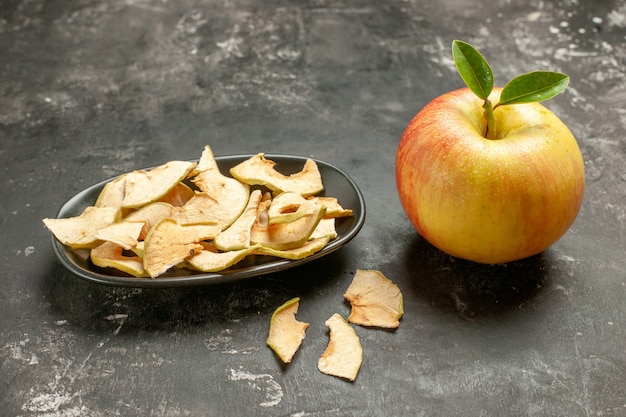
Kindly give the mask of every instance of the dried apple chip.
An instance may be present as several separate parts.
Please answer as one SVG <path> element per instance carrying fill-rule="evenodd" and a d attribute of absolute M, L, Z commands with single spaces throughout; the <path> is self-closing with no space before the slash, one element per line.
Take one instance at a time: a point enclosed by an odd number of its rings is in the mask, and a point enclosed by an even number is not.
<path fill-rule="evenodd" d="M 113 223 L 118 219 L 120 212 L 117 208 L 111 207 L 101 207 L 89 206 L 78 216 L 60 219 L 52 218 L 44 218 L 43 221 L 45 225 L 61 243 L 74 249 L 87 248 L 93 248 L 102 242 L 96 236 L 96 232 L 103 227 Z"/>
<path fill-rule="evenodd" d="M 257 189 L 251 192 L 247 205 L 243 213 L 226 229 L 216 236 L 214 243 L 217 248 L 224 251 L 244 249 L 250 247 L 250 238 L 252 226 L 256 220 L 258 208 L 261 201 L 262 195 L 261 191 Z"/>
<path fill-rule="evenodd" d="M 258 243 L 266 247 L 278 250 L 284 250 L 297 248 L 305 244 L 325 213 L 325 209 L 323 206 L 315 205 L 315 213 L 307 215 L 289 223 L 268 224 L 264 223 L 264 216 L 260 214 L 253 226 L 251 232 L 251 243 L 254 244 Z"/>
<path fill-rule="evenodd" d="M 169 191 L 169 192 L 159 199 L 160 202 L 168 203 L 175 207 L 181 207 L 191 199 L 194 195 L 194 190 L 184 183 L 180 182 Z"/>
<path fill-rule="evenodd" d="M 331 240 L 337 237 L 337 232 L 335 226 L 335 218 L 331 217 L 332 218 L 323 217 L 318 224 L 311 235 L 309 239 L 315 239 L 328 236 Z"/>
<path fill-rule="evenodd" d="M 125 174 L 124 174 L 105 184 L 102 190 L 99 194 L 95 203 L 95 207 L 112 207 L 118 209 L 122 208 L 125 193 L 126 179 Z"/>
<path fill-rule="evenodd" d="M 294 192 L 284 192 L 274 197 L 268 209 L 268 218 L 269 224 L 289 223 L 307 215 L 315 213 L 317 209 L 317 204 L 314 202 L 306 199 L 299 194 Z"/>
<path fill-rule="evenodd" d="M 296 173 L 289 175 L 285 175 L 275 170 L 276 163 L 272 160 L 266 159 L 263 153 L 259 153 L 235 166 L 230 171 L 231 175 L 240 181 L 247 184 L 254 185 L 264 185 L 275 193 L 286 192 L 290 191 L 298 193 L 306 197 L 320 193 L 324 189 L 320 172 L 316 163 L 311 159 L 306 160 L 302 170 Z"/>
<path fill-rule="evenodd" d="M 101 228 L 97 231 L 95 236 L 100 240 L 114 243 L 126 250 L 132 249 L 134 247 L 138 244 L 138 240 L 145 224 L 140 221 L 121 221 L 123 222 L 114 223 Z"/>
<path fill-rule="evenodd" d="M 324 248 L 330 240 L 330 236 L 326 236 L 307 241 L 304 245 L 296 248 L 283 250 L 278 250 L 261 245 L 254 253 L 262 255 L 266 255 L 273 256 L 285 259 L 296 260 L 303 259 L 310 256 Z"/>
<path fill-rule="evenodd" d="M 150 229 L 160 221 L 171 216 L 173 211 L 173 207 L 171 204 L 163 202 L 154 202 L 141 207 L 127 215 L 123 220 L 126 221 L 140 221 L 144 223 L 144 226 L 140 235 L 139 239 L 143 241 Z"/>
<path fill-rule="evenodd" d="M 306 329 L 310 326 L 308 323 L 298 321 L 295 317 L 297 313 L 299 305 L 299 297 L 295 297 L 282 305 L 275 310 L 270 321 L 269 334 L 266 343 L 277 355 L 281 359 L 283 363 L 290 363 L 298 350 L 305 336 Z"/>
<path fill-rule="evenodd" d="M 200 200 L 192 202 L 195 198 L 191 200 L 183 207 L 184 211 L 200 209 L 207 220 L 220 224 L 223 230 L 234 222 L 244 210 L 247 204 L 249 196 L 249 186 L 233 178 L 227 177 L 221 173 L 210 147 L 206 145 L 197 166 L 192 181 L 202 192 L 205 197 Z M 180 220 L 184 219 L 184 213 L 180 213 Z"/>
<path fill-rule="evenodd" d="M 182 161 L 170 161 L 162 165 L 148 170 L 138 170 L 125 174 L 125 189 L 124 198 L 122 204 L 123 208 L 136 208 L 158 200 L 162 198 L 191 172 L 196 165 L 196 162 Z"/>
<path fill-rule="evenodd" d="M 124 256 L 124 248 L 112 242 L 105 242 L 90 251 L 90 258 L 95 265 L 105 268 L 114 268 L 135 277 L 146 277 L 147 275 L 144 269 L 142 259 L 138 256 Z"/>
<path fill-rule="evenodd" d="M 323 373 L 354 381 L 359 371 L 362 361 L 362 349 L 359 338 L 355 331 L 350 324 L 346 322 L 342 316 L 338 314 L 334 314 L 325 322 L 330 331 L 329 342 L 326 349 L 318 361 L 318 369 Z"/>
<path fill-rule="evenodd" d="M 257 246 L 250 246 L 246 248 L 238 250 L 232 250 L 224 252 L 220 252 L 216 250 L 208 250 L 204 244 L 205 248 L 198 253 L 195 254 L 186 261 L 186 265 L 195 270 L 205 272 L 217 272 L 222 271 L 236 264 L 252 253 L 257 249 Z"/>
<path fill-rule="evenodd" d="M 325 217 L 347 217 L 352 215 L 353 211 L 350 209 L 346 209 L 341 205 L 336 197 L 316 196 L 312 196 L 307 199 L 314 202 L 315 202 L 326 207 L 326 212 Z"/>
<path fill-rule="evenodd" d="M 153 227 L 148 234 L 144 242 L 144 259 L 143 257 L 144 268 L 151 278 L 155 278 L 168 270 L 172 267 L 188 259 L 203 250 L 203 246 L 199 242 L 203 240 L 213 239 L 219 231 L 215 225 L 200 224 L 194 225 L 180 225 L 174 219 L 166 218 Z"/>
<path fill-rule="evenodd" d="M 348 319 L 349 322 L 359 325 L 386 328 L 397 328 L 399 325 L 399 321 L 403 314 L 403 298 L 400 289 L 390 280 L 383 275 L 380 271 L 374 270 L 362 270 L 358 269 L 351 284 L 348 288 L 344 296 L 351 304 L 351 313 Z"/>

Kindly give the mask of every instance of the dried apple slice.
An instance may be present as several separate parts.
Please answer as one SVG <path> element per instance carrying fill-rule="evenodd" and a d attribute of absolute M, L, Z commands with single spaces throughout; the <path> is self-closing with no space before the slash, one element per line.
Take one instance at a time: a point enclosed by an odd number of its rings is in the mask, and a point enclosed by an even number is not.
<path fill-rule="evenodd" d="M 320 172 L 316 162 L 310 159 L 307 159 L 301 171 L 287 176 L 275 170 L 276 162 L 265 158 L 264 153 L 260 153 L 244 161 L 229 170 L 231 175 L 240 181 L 247 184 L 254 185 L 262 185 L 272 190 L 275 194 L 289 191 L 298 193 L 305 197 L 317 194 L 324 189 Z"/>
<path fill-rule="evenodd" d="M 262 194 L 260 190 L 256 189 L 251 192 L 246 208 L 243 213 L 226 229 L 216 236 L 214 243 L 217 248 L 223 251 L 227 251 L 244 249 L 250 247 L 250 241 L 251 229 L 256 219 L 258 208 L 262 198 Z"/>
<path fill-rule="evenodd" d="M 171 216 L 173 211 L 173 207 L 171 204 L 163 202 L 155 202 L 146 205 L 128 214 L 124 219 L 124 221 L 140 221 L 144 223 L 144 226 L 138 240 L 144 240 L 150 229 L 160 221 Z"/>
<path fill-rule="evenodd" d="M 250 240 L 252 244 L 260 244 L 266 247 L 278 250 L 284 250 L 297 248 L 303 245 L 307 241 L 325 213 L 325 209 L 323 206 L 315 205 L 315 211 L 290 223 L 283 223 L 273 224 L 265 223 L 265 216 L 261 213 L 252 227 Z"/>
<path fill-rule="evenodd" d="M 126 178 L 124 174 L 111 181 L 107 182 L 98 196 L 94 205 L 97 207 L 112 207 L 117 209 L 121 209 L 125 194 Z"/>
<path fill-rule="evenodd" d="M 323 237 L 329 237 L 329 239 L 334 239 L 337 237 L 337 233 L 335 225 L 335 218 L 331 218 L 323 217 L 318 224 L 309 238 L 310 239 L 315 239 Z"/>
<path fill-rule="evenodd" d="M 270 320 L 269 334 L 266 343 L 277 355 L 281 359 L 283 363 L 290 363 L 298 350 L 305 336 L 306 329 L 309 327 L 309 323 L 301 322 L 295 319 L 299 305 L 299 297 L 295 297 L 282 305 L 275 310 Z"/>
<path fill-rule="evenodd" d="M 254 253 L 256 254 L 273 256 L 286 259 L 295 260 L 303 259 L 314 254 L 324 248 L 331 238 L 329 236 L 325 236 L 307 241 L 304 245 L 296 248 L 284 250 L 278 250 L 263 246 L 260 246 Z"/>
<path fill-rule="evenodd" d="M 338 314 L 334 314 L 325 322 L 330 331 L 329 342 L 326 349 L 318 361 L 318 368 L 322 373 L 347 379 L 351 381 L 355 380 L 362 363 L 362 349 L 359 338 L 355 331 L 350 324 L 346 322 L 342 316 Z"/>
<path fill-rule="evenodd" d="M 204 244 L 204 249 L 199 252 L 188 259 L 185 264 L 193 269 L 204 272 L 217 272 L 222 271 L 236 264 L 252 253 L 257 249 L 257 246 L 250 246 L 244 249 L 222 252 L 207 249 Z"/>
<path fill-rule="evenodd" d="M 122 247 L 123 249 L 127 250 L 131 249 L 137 245 L 139 237 L 144 227 L 145 223 L 141 221 L 123 221 L 121 222 L 113 223 L 98 230 L 95 236 L 100 240 L 110 242 Z"/>
<path fill-rule="evenodd" d="M 399 321 L 403 314 L 403 298 L 400 289 L 390 280 L 383 275 L 380 271 L 374 270 L 363 270 L 357 269 L 354 277 L 344 296 L 351 303 L 351 313 L 347 321 L 356 324 L 366 326 L 386 328 L 397 328 L 399 325 Z"/>
<path fill-rule="evenodd" d="M 181 225 L 171 218 L 167 218 L 162 220 L 150 230 L 144 242 L 144 256 L 143 258 L 144 268 L 151 278 L 155 278 L 162 274 L 174 266 L 186 260 L 201 251 L 204 247 L 197 242 L 204 240 L 213 239 L 219 231 L 216 225 L 199 224 L 193 225 Z"/>
<path fill-rule="evenodd" d="M 54 218 L 44 218 L 43 221 L 45 225 L 61 243 L 74 249 L 87 248 L 93 248 L 102 242 L 96 236 L 96 232 L 100 229 L 115 222 L 120 217 L 120 212 L 117 208 L 111 207 L 101 207 L 89 206 L 78 216 L 67 218 L 58 219 Z"/>
<path fill-rule="evenodd" d="M 313 196 L 308 198 L 309 201 L 315 202 L 326 207 L 326 212 L 325 217 L 346 217 L 351 216 L 353 212 L 351 209 L 347 209 L 342 206 L 341 205 L 336 197 L 317 196 Z"/>
<path fill-rule="evenodd" d="M 195 162 L 183 161 L 170 161 L 162 165 L 148 170 L 138 170 L 125 174 L 125 192 L 122 204 L 123 208 L 136 208 L 158 200 L 162 198 L 191 172 L 197 164 Z"/>
<path fill-rule="evenodd" d="M 90 258 L 95 265 L 105 268 L 114 268 L 135 277 L 146 277 L 148 276 L 144 269 L 142 259 L 138 256 L 124 256 L 124 248 L 112 242 L 105 242 L 90 251 Z"/>
<path fill-rule="evenodd" d="M 317 205 L 315 202 L 307 200 L 298 193 L 292 192 L 284 192 L 274 197 L 268 209 L 268 218 L 269 224 L 289 223 L 307 215 L 315 213 L 317 209 Z"/>
<path fill-rule="evenodd" d="M 183 208 L 181 212 L 176 215 L 181 222 L 187 222 L 184 216 L 197 216 L 201 214 L 206 220 L 220 224 L 223 230 L 233 223 L 240 215 L 246 207 L 249 196 L 249 186 L 224 175 L 220 171 L 210 146 L 205 146 L 204 150 L 193 174 L 192 182 L 197 186 L 202 193 L 197 193 Z"/>
<path fill-rule="evenodd" d="M 169 192 L 159 199 L 160 202 L 168 203 L 175 207 L 181 207 L 194 196 L 194 190 L 183 182 L 178 182 Z"/>

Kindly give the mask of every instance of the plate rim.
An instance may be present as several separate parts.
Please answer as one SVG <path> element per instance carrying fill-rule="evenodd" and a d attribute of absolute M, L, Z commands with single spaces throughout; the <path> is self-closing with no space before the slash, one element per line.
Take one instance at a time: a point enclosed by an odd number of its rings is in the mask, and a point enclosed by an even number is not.
<path fill-rule="evenodd" d="M 303 163 L 308 159 L 315 161 L 318 165 L 333 170 L 346 180 L 354 192 L 359 207 L 350 207 L 355 217 L 355 221 L 346 234 L 330 241 L 322 250 L 308 257 L 297 260 L 293 260 L 278 258 L 274 261 L 237 270 L 211 273 L 195 273 L 188 275 L 158 277 L 154 279 L 139 277 L 111 275 L 104 274 L 91 270 L 87 270 L 78 265 L 67 256 L 67 252 L 73 250 L 61 243 L 50 233 L 54 253 L 63 266 L 73 274 L 85 280 L 103 285 L 120 287 L 139 288 L 163 288 L 186 287 L 224 283 L 244 280 L 290 269 L 316 260 L 338 250 L 352 240 L 359 232 L 365 222 L 366 212 L 365 201 L 362 193 L 355 181 L 346 173 L 331 163 L 312 157 L 271 153 L 263 153 L 266 158 L 272 160 L 276 159 Z M 65 201 L 56 212 L 57 219 L 77 203 L 73 202 L 82 195 L 103 185 L 126 173 L 122 173 L 91 185 L 79 191 Z M 242 161 L 257 154 L 235 154 L 214 157 L 217 162 L 229 161 L 241 159 Z M 147 170 L 160 165 L 139 169 Z"/>

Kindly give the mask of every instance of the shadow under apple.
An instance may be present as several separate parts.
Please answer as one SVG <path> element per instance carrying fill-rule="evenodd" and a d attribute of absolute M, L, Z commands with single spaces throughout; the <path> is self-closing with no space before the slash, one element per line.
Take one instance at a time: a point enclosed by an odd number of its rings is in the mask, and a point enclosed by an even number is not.
<path fill-rule="evenodd" d="M 409 279 L 417 297 L 440 309 L 455 312 L 465 319 L 472 319 L 493 316 L 508 311 L 521 308 L 532 300 L 545 286 L 549 272 L 549 253 L 545 252 L 525 259 L 504 264 L 489 265 L 476 263 L 453 257 L 437 249 L 420 236 L 416 235 L 406 247 L 403 262 L 406 270 L 411 271 Z"/>

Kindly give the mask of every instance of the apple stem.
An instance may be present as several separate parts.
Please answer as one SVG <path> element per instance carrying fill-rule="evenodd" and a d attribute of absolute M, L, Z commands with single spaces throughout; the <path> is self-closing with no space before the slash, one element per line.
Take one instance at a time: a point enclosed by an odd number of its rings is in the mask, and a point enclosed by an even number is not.
<path fill-rule="evenodd" d="M 487 129 L 484 136 L 488 139 L 496 139 L 496 130 L 495 121 L 493 113 L 494 108 L 490 100 L 486 99 L 483 105 L 484 113 L 487 123 Z"/>

